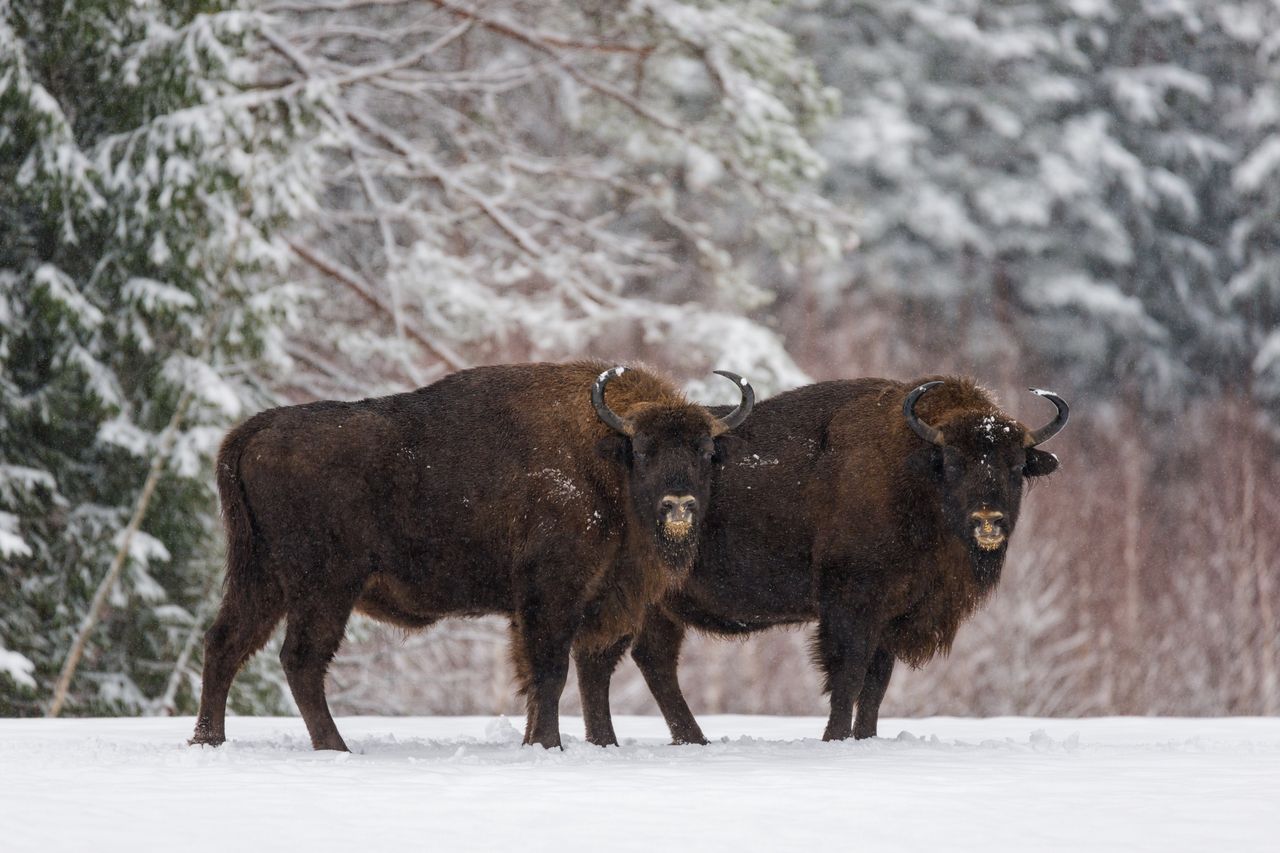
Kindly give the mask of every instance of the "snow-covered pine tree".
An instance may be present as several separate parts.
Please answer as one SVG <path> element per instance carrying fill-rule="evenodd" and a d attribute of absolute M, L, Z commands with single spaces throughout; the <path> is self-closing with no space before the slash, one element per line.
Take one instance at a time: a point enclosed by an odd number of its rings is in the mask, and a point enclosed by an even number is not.
<path fill-rule="evenodd" d="M 1144 391 L 1151 411 L 1180 414 L 1188 397 L 1247 392 L 1250 368 L 1277 317 L 1274 295 L 1280 287 L 1280 269 L 1263 260 L 1273 227 L 1257 219 L 1266 216 L 1265 194 L 1248 185 L 1258 170 L 1245 168 L 1246 158 L 1277 131 L 1275 109 L 1265 109 L 1278 81 L 1274 38 L 1280 11 L 1266 0 L 1149 2 L 1097 4 L 1086 37 L 1070 44 L 1085 95 L 1075 115 L 1063 125 L 1065 165 L 1101 192 L 1098 200 L 1114 212 L 1128 248 L 1127 257 L 1103 264 L 1085 250 L 1078 263 L 1107 284 L 1102 303 L 1092 310 L 1087 298 L 1078 311 L 1086 322 L 1067 323 L 1062 332 L 1078 335 L 1088 322 L 1115 327 L 1112 318 L 1125 315 L 1149 318 L 1139 346 L 1126 346 L 1124 329 L 1112 327 L 1109 365 L 1089 377 L 1103 382 L 1128 375 L 1128 391 Z M 1036 328 L 1042 331 L 1063 318 L 1053 307 L 1074 307 L 1054 294 L 1051 280 L 1031 304 L 1045 316 Z M 1061 21 L 1076 8 L 1066 2 L 1059 11 Z"/>
<path fill-rule="evenodd" d="M 1233 69 L 1240 79 L 1224 109 L 1226 124 L 1240 143 L 1240 155 L 1221 191 L 1234 194 L 1236 202 L 1228 247 L 1231 275 L 1226 290 L 1227 303 L 1244 318 L 1247 339 L 1244 343 L 1245 356 L 1251 359 L 1251 393 L 1274 413 L 1270 424 L 1273 437 L 1280 438 L 1280 9 L 1274 3 L 1226 3 L 1219 13 L 1223 35 L 1234 43 L 1242 59 Z"/>
<path fill-rule="evenodd" d="M 1269 216 L 1275 165 L 1276 7 L 1270 2 L 1059 0 L 1035 4 L 968 0 L 821 0 L 794 15 L 790 22 L 827 80 L 843 89 L 845 110 L 824 138 L 834 198 L 854 201 L 862 209 L 861 246 L 850 275 L 841 268 L 829 277 L 836 293 L 879 293 L 925 318 L 916 331 L 952 335 L 962 363 L 1000 362 L 999 353 L 1037 355 L 1066 384 L 1108 383 L 1124 393 L 1146 392 L 1149 405 L 1177 410 L 1188 396 L 1234 385 L 1254 367 L 1265 378 L 1280 344 L 1265 345 L 1275 319 L 1274 217 Z"/>
<path fill-rule="evenodd" d="M 272 241 L 271 228 L 308 205 L 303 159 L 293 156 L 292 142 L 306 114 L 248 60 L 260 20 L 229 2 L 161 2 L 157 0 L 87 0 L 75 3 L 0 2 L 0 491 L 0 714 L 35 714 L 48 708 L 49 693 L 92 596 L 113 560 L 167 426 L 174 431 L 159 481 L 72 685 L 68 713 L 156 712 L 168 700 L 189 707 L 191 670 L 177 665 L 217 579 L 218 535 L 210 461 L 223 430 L 253 395 L 252 366 L 279 351 L 277 322 L 290 303 L 286 291 L 266 288 L 259 271 L 279 265 L 282 249 Z M 276 688 L 249 677 L 241 702 L 275 708 Z"/>

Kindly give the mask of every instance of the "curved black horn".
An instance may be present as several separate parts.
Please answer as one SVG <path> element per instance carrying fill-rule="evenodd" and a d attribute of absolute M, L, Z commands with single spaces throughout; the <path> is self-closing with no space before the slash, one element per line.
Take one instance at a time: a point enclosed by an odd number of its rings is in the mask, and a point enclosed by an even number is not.
<path fill-rule="evenodd" d="M 623 435 L 632 436 L 635 430 L 634 425 L 631 421 L 623 418 L 609 408 L 605 401 L 605 388 L 610 381 L 625 372 L 626 368 L 622 366 L 616 366 L 603 372 L 596 378 L 591 391 L 591 401 L 598 416 L 603 423 Z"/>
<path fill-rule="evenodd" d="M 732 430 L 741 424 L 752 411 L 755 400 L 754 390 L 746 379 L 735 373 L 725 370 L 715 370 L 714 373 L 730 379 L 738 386 L 741 397 L 739 405 L 731 412 L 719 420 L 725 431 Z"/>
<path fill-rule="evenodd" d="M 936 428 L 919 420 L 914 411 L 914 407 L 918 399 L 926 392 L 936 386 L 943 384 L 942 380 L 935 380 L 921 385 L 910 392 L 905 399 L 903 407 L 903 413 L 910 428 L 921 438 L 929 443 L 941 446 L 945 444 L 942 432 Z"/>
<path fill-rule="evenodd" d="M 1031 392 L 1052 402 L 1057 409 L 1057 414 L 1053 421 L 1041 428 L 1028 433 L 1025 442 L 1026 448 L 1034 447 L 1046 441 L 1055 435 L 1065 427 L 1069 416 L 1069 408 L 1066 402 L 1060 397 L 1052 392 L 1034 388 L 1029 388 Z"/>

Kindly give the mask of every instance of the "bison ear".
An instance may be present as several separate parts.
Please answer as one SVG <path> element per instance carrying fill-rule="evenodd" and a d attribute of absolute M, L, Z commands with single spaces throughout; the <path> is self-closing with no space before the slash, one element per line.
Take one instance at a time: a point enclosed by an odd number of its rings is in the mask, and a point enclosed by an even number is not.
<path fill-rule="evenodd" d="M 713 458 L 713 462 L 718 465 L 725 465 L 727 460 L 739 454 L 746 442 L 740 437 L 727 432 L 714 438 L 715 451 Z"/>
<path fill-rule="evenodd" d="M 1046 476 L 1055 472 L 1059 467 L 1059 461 L 1055 454 L 1030 447 L 1026 452 L 1026 461 L 1023 472 L 1026 477 L 1037 477 Z"/>
<path fill-rule="evenodd" d="M 597 456 L 607 461 L 627 466 L 630 465 L 631 456 L 630 447 L 631 443 L 629 437 L 616 433 L 611 433 L 600 440 L 596 445 L 595 449 Z"/>

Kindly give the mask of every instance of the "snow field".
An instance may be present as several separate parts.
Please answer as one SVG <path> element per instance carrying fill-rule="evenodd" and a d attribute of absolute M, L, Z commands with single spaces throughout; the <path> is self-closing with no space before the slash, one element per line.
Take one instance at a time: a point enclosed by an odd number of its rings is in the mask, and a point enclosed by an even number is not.
<path fill-rule="evenodd" d="M 710 747 L 671 747 L 660 718 L 620 717 L 615 721 L 623 746 L 605 750 L 582 742 L 580 719 L 564 718 L 565 751 L 520 747 L 516 720 L 485 718 L 343 718 L 338 724 L 355 754 L 314 753 L 297 718 L 231 718 L 228 744 L 218 749 L 185 746 L 192 719 L 0 720 L 0 851 L 291 850 L 665 850 L 726 851 L 817 848 L 908 851 L 1153 850 L 1275 850 L 1280 839 L 1280 719 L 1026 718 L 884 720 L 877 740 L 829 744 L 819 741 L 822 719 L 707 715 L 702 720 Z"/>

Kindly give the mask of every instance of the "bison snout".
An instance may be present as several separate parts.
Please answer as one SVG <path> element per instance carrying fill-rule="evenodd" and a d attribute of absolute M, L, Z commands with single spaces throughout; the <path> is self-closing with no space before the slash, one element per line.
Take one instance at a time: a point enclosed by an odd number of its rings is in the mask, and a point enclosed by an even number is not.
<path fill-rule="evenodd" d="M 698 502 L 695 497 L 688 495 L 665 495 L 659 503 L 659 512 L 666 521 L 691 521 L 693 515 L 696 511 Z"/>
<path fill-rule="evenodd" d="M 1004 513 L 996 510 L 987 509 L 973 512 L 970 517 L 975 541 L 982 550 L 996 550 L 1004 544 L 1007 538 L 1006 530 L 1003 523 Z"/>
<path fill-rule="evenodd" d="M 699 503 L 696 498 L 690 495 L 668 495 L 663 497 L 659 503 L 659 516 L 666 533 L 674 538 L 683 538 L 692 532 L 695 514 Z"/>

